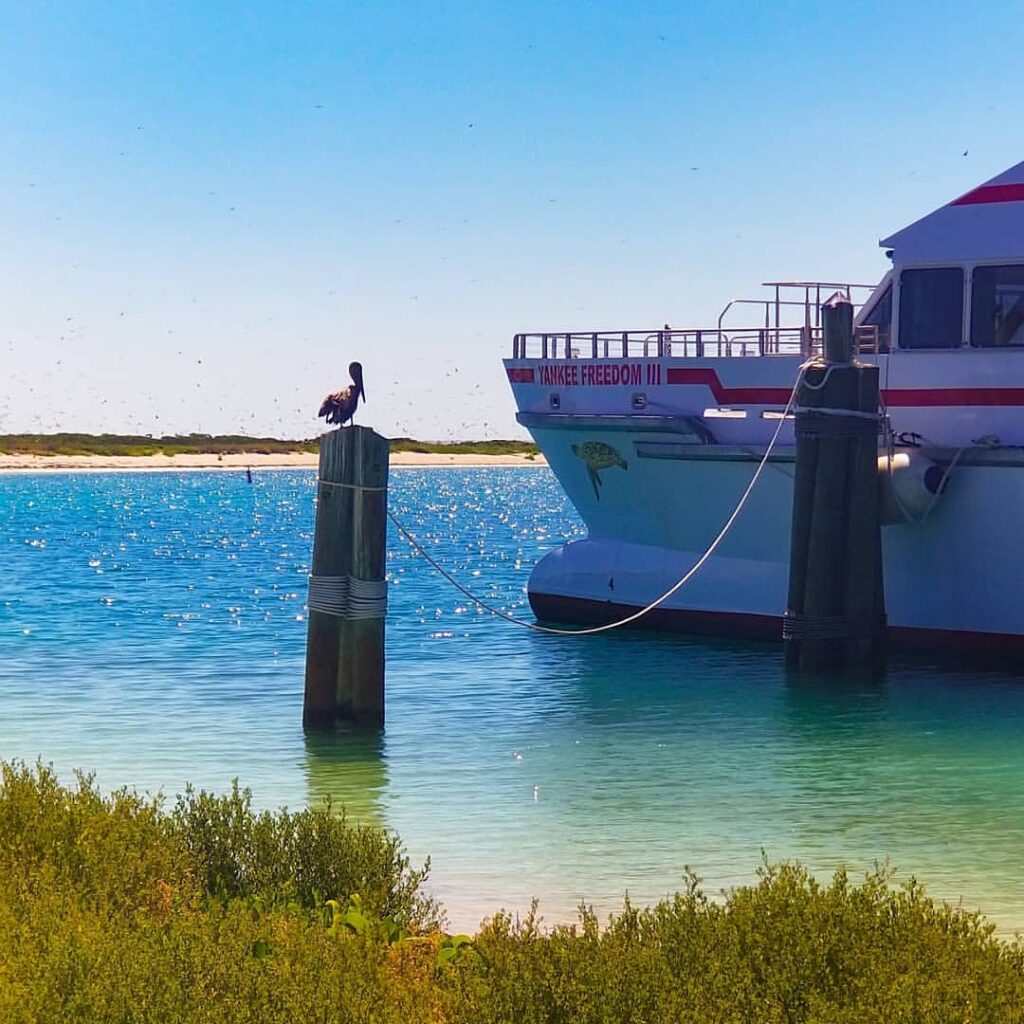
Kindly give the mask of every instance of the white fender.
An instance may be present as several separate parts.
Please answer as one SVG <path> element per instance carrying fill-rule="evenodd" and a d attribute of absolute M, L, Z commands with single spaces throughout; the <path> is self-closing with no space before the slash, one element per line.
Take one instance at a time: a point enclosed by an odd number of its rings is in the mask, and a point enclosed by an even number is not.
<path fill-rule="evenodd" d="M 878 461 L 881 524 L 886 525 L 923 521 L 944 489 L 948 474 L 948 469 L 917 451 L 902 451 L 893 454 L 891 458 L 887 455 L 879 456 Z"/>

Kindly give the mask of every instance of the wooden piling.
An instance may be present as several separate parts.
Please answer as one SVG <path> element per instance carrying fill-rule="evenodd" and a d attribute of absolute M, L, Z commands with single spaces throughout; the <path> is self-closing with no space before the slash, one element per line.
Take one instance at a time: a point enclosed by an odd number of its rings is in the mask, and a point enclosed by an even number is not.
<path fill-rule="evenodd" d="M 852 304 L 842 296 L 835 296 L 822 307 L 824 360 L 808 366 L 796 396 L 797 457 L 794 490 L 789 591 L 784 629 L 787 665 L 807 672 L 874 671 L 882 667 L 884 643 L 884 612 L 877 465 L 879 391 L 877 367 L 861 365 L 853 360 Z"/>
<path fill-rule="evenodd" d="M 363 728 L 380 729 L 384 723 L 384 617 L 388 460 L 389 442 L 368 427 L 350 426 L 327 433 L 321 438 L 310 596 L 303 723 L 306 728 L 331 728 L 340 720 Z"/>
<path fill-rule="evenodd" d="M 802 616 L 804 612 L 804 599 L 806 588 L 807 562 L 818 452 L 818 438 L 807 436 L 798 441 L 798 454 L 795 465 L 790 554 L 790 565 L 787 616 Z M 808 409 L 820 405 L 820 387 L 826 368 L 822 363 L 807 367 L 797 389 L 794 405 L 799 409 Z M 792 668 L 799 668 L 800 643 L 787 642 L 785 646 L 787 665 Z"/>
<path fill-rule="evenodd" d="M 827 428 L 838 420 L 833 415 L 827 414 L 815 424 L 818 428 L 815 482 L 811 508 L 803 614 L 806 622 L 811 624 L 844 615 L 844 583 L 849 569 L 845 544 L 850 483 L 848 470 L 850 439 L 844 436 L 834 436 Z M 829 409 L 851 409 L 857 397 L 857 380 L 852 367 L 830 364 L 831 374 L 820 391 L 820 406 Z M 800 666 L 806 671 L 828 671 L 842 666 L 843 654 L 835 636 L 807 636 L 802 640 Z M 822 415 L 806 412 L 808 418 Z"/>
<path fill-rule="evenodd" d="M 355 492 L 353 519 L 353 546 L 352 573 L 358 579 L 384 581 L 386 569 L 387 486 L 389 445 L 386 439 L 368 432 L 368 437 L 374 442 L 363 445 L 359 452 L 359 478 L 369 486 Z M 385 717 L 385 619 L 383 615 L 376 617 L 358 617 L 349 622 L 351 709 L 351 720 L 358 726 L 383 728 Z"/>

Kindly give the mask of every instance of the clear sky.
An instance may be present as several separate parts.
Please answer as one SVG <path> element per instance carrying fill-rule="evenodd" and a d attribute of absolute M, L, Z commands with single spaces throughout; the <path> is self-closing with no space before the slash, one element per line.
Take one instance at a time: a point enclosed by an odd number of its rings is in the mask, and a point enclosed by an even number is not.
<path fill-rule="evenodd" d="M 1024 94 L 1024 12 L 1019 4 L 680 2 L 277 2 L 30 0 L 0 9 L 0 351 L 0 431 L 238 432 L 312 437 L 323 392 L 345 385 L 349 360 L 363 361 L 369 405 L 360 419 L 385 433 L 434 438 L 521 436 L 500 363 L 516 330 L 613 329 L 712 324 L 725 300 L 778 277 L 876 280 L 886 268 L 876 240 L 1023 158 L 1020 105 Z"/>

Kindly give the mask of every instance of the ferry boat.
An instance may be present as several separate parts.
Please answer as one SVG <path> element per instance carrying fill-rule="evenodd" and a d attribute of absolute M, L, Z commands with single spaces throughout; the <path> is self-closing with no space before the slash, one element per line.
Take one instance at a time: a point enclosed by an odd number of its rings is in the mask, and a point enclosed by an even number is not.
<path fill-rule="evenodd" d="M 885 596 L 890 641 L 901 647 L 1018 652 L 1024 650 L 1024 169 L 1022 162 L 881 241 L 892 267 L 877 285 L 810 281 L 769 282 L 763 297 L 730 301 L 709 328 L 517 333 L 504 366 L 518 406 L 517 419 L 534 438 L 588 529 L 587 537 L 549 552 L 532 571 L 528 589 L 531 606 L 540 621 L 592 625 L 619 620 L 647 606 L 693 568 L 730 517 L 777 430 L 764 470 L 726 538 L 688 583 L 633 625 L 642 628 L 780 639 L 786 605 L 795 449 L 792 415 L 785 414 L 802 364 L 821 350 L 821 304 L 837 291 L 854 302 L 856 358 L 879 366 L 883 415 L 879 438 Z"/>

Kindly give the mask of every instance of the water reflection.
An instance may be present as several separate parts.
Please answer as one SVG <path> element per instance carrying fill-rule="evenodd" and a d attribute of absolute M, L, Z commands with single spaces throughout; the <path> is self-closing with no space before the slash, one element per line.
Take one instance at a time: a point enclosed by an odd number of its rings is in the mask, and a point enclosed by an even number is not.
<path fill-rule="evenodd" d="M 857 734 L 876 735 L 882 727 L 888 713 L 889 691 L 886 677 L 859 678 L 846 676 L 830 677 L 791 673 L 783 669 L 784 687 L 783 709 L 786 723 L 795 736 L 814 742 L 824 742 Z"/>
<path fill-rule="evenodd" d="M 306 732 L 304 737 L 305 753 L 304 768 L 308 790 L 309 806 L 322 806 L 328 799 L 335 809 L 343 808 L 349 820 L 361 824 L 383 826 L 387 824 L 383 801 L 388 782 L 384 737 L 357 732 Z"/>
<path fill-rule="evenodd" d="M 787 815 L 793 834 L 793 853 L 814 868 L 832 868 L 840 861 L 861 871 L 877 860 L 889 859 L 904 876 L 912 870 L 936 897 L 984 909 L 1008 931 L 1024 926 L 1024 901 L 1013 882 L 1024 867 L 1024 729 L 1024 689 L 1001 676 L 940 669 L 919 663 L 896 662 L 879 684 L 842 680 L 788 681 L 783 722 L 789 731 L 780 766 L 793 791 Z"/>
<path fill-rule="evenodd" d="M 402 834 L 423 833 L 428 805 L 438 816 L 428 826 L 442 890 L 449 901 L 467 900 L 467 885 L 520 909 L 533 894 L 560 894 L 544 903 L 553 916 L 569 916 L 578 898 L 613 907 L 626 889 L 643 901 L 657 899 L 678 883 L 686 863 L 697 869 L 711 890 L 749 881 L 763 849 L 771 859 L 796 858 L 824 876 L 843 864 L 856 873 L 889 859 L 905 879 L 912 870 L 939 898 L 981 907 L 1009 931 L 1024 924 L 1024 902 L 1012 883 L 1024 866 L 1024 690 L 1002 677 L 970 677 L 899 665 L 882 680 L 788 679 L 777 647 L 626 634 L 582 640 L 529 637 L 524 661 L 484 680 L 448 676 L 454 700 L 472 698 L 478 731 L 492 741 L 489 749 L 459 717 L 438 724 L 446 743 L 457 745 L 483 772 L 450 784 L 427 769 L 414 781 L 399 773 L 403 805 L 392 812 Z M 458 837 L 442 826 L 448 820 L 473 821 L 479 858 L 473 874 L 448 879 L 446 864 L 467 859 Z M 400 737 L 403 763 L 415 737 Z M 515 835 L 513 867 L 506 838 Z"/>

